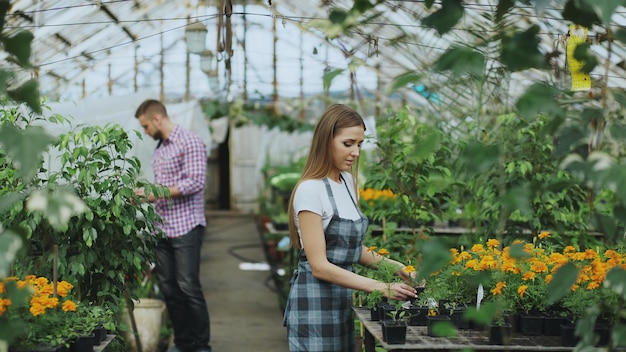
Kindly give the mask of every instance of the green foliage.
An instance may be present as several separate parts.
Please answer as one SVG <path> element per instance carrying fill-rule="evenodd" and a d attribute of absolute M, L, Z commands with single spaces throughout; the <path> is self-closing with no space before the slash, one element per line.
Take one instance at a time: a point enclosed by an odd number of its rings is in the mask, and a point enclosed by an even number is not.
<path fill-rule="evenodd" d="M 435 29 L 440 36 L 448 32 L 460 21 L 464 14 L 465 10 L 462 4 L 462 0 L 441 0 L 441 8 L 431 14 L 423 19 L 422 23 L 427 26 Z"/>
<path fill-rule="evenodd" d="M 202 106 L 204 114 L 210 119 L 215 119 L 227 116 L 235 126 L 240 126 L 251 123 L 256 125 L 268 127 L 290 132 L 311 130 L 313 126 L 309 124 L 302 122 L 290 115 L 276 113 L 271 105 L 255 103 L 245 103 L 241 101 L 237 101 L 230 103 L 210 100 L 202 101 Z"/>
<path fill-rule="evenodd" d="M 61 137 L 56 147 L 60 164 L 58 169 L 49 171 L 40 179 L 51 199 L 64 199 L 52 196 L 68 185 L 74 190 L 74 195 L 83 201 L 86 207 L 84 215 L 73 217 L 71 222 L 56 223 L 52 221 L 45 221 L 41 214 L 55 204 L 50 202 L 40 211 L 32 207 L 28 208 L 34 213 L 23 211 L 10 218 L 11 222 L 30 229 L 27 250 L 17 266 L 21 272 L 43 275 L 52 272 L 53 255 L 52 246 L 58 244 L 58 272 L 61 277 L 73 277 L 82 300 L 116 305 L 127 289 L 132 293 L 139 285 L 133 278 L 142 277 L 144 266 L 154 260 L 152 250 L 158 237 L 153 234 L 158 216 L 154 211 L 153 207 L 141 202 L 134 193 L 135 187 L 147 187 L 147 192 L 163 196 L 166 190 L 137 182 L 140 166 L 138 159 L 127 156 L 132 146 L 127 134 L 120 126 L 108 125 L 103 127 L 91 127 L 87 126 L 76 128 Z M 112 255 L 111 248 L 115 248 L 116 255 Z"/>
<path fill-rule="evenodd" d="M 521 234 L 522 228 L 528 228 L 533 236 L 546 229 L 571 237 L 575 243 L 582 243 L 578 238 L 586 232 L 589 216 L 585 202 L 587 194 L 573 175 L 559 169 L 558 160 L 552 159 L 555 148 L 553 138 L 545 132 L 549 119 L 541 114 L 531 121 L 521 119 L 513 113 L 497 117 L 498 124 L 479 139 L 468 137 L 467 146 L 478 145 L 485 150 L 489 149 L 494 152 L 490 162 L 481 168 L 479 173 L 460 173 L 459 178 L 465 181 L 466 187 L 458 196 L 464 206 L 464 213 L 473 227 L 480 228 L 490 237 L 495 237 L 505 231 L 509 234 Z M 461 153 L 463 172 L 470 165 L 477 165 L 476 147 Z"/>
<path fill-rule="evenodd" d="M 449 204 L 448 190 L 454 187 L 456 183 L 452 176 L 449 161 L 451 160 L 450 137 L 443 131 L 425 124 L 418 123 L 415 117 L 406 109 L 381 121 L 377 128 L 377 154 L 372 164 L 368 167 L 365 187 L 379 190 L 390 189 L 395 195 L 393 205 L 381 210 L 388 220 L 403 221 L 410 225 L 422 224 L 445 217 Z M 378 214 L 372 214 L 375 219 L 383 217 Z"/>

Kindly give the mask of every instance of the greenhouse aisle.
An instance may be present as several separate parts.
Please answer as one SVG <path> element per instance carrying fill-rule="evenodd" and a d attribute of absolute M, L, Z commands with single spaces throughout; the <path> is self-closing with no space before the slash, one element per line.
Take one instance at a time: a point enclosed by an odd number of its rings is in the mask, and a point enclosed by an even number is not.
<path fill-rule="evenodd" d="M 245 351 L 268 352 L 288 352 L 286 330 L 282 325 L 282 313 L 270 279 L 270 273 L 257 263 L 264 263 L 265 259 L 254 215 L 217 211 L 210 211 L 207 216 L 208 224 L 203 243 L 200 273 L 203 288 L 209 309 L 211 322 L 211 343 L 213 352 L 240 352 Z M 239 269 L 242 264 L 249 270 Z"/>

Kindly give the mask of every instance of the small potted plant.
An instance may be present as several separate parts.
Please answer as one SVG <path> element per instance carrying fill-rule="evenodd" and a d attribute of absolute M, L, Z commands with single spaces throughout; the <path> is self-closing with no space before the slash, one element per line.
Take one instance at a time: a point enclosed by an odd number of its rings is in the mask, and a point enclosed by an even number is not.
<path fill-rule="evenodd" d="M 393 310 L 387 311 L 387 319 L 382 321 L 382 326 L 383 340 L 389 344 L 403 344 L 406 342 L 407 324 L 408 326 L 406 319 L 404 318 L 406 311 L 401 307 L 401 303 L 396 301 Z"/>

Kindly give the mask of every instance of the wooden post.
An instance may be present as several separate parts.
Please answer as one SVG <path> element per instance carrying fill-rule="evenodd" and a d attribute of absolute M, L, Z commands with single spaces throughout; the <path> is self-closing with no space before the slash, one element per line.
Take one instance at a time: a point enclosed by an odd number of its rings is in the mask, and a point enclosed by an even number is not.
<path fill-rule="evenodd" d="M 58 245 L 54 243 L 53 248 L 53 297 L 56 298 L 58 297 L 58 292 L 57 288 L 58 284 Z"/>
<path fill-rule="evenodd" d="M 133 334 L 136 344 L 137 348 L 137 352 L 143 352 L 142 349 L 141 341 L 137 328 L 137 326 L 133 311 L 134 310 L 134 306 L 131 299 L 129 294 L 128 291 L 125 291 L 125 294 L 127 309 L 133 332 Z"/>

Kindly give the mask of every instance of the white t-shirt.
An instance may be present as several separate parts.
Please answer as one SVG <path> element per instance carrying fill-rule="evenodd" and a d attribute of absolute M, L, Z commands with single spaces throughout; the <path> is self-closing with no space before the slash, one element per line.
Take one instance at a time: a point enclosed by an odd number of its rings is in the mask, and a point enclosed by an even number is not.
<path fill-rule="evenodd" d="M 333 208 L 324 183 L 322 179 L 311 179 L 303 182 L 296 188 L 294 198 L 294 205 L 295 222 L 302 246 L 301 233 L 298 216 L 299 212 L 304 211 L 310 211 L 321 216 L 322 220 L 323 229 L 326 229 L 333 215 Z M 340 218 L 355 220 L 360 219 L 360 215 L 352 200 L 358 202 L 358 198 L 354 193 L 354 182 L 351 174 L 347 172 L 341 173 L 345 182 L 338 183 L 328 178 Z"/>

